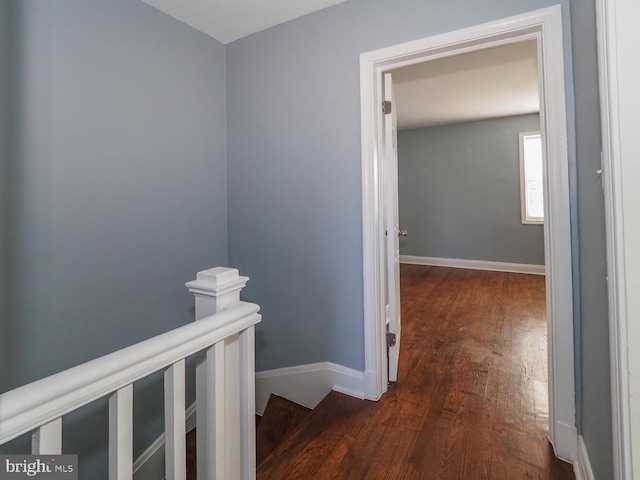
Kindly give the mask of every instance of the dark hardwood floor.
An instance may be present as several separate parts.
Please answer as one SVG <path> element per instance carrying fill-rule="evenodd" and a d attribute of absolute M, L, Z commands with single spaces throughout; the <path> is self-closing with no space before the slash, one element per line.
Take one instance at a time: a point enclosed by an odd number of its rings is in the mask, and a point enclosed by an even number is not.
<path fill-rule="evenodd" d="M 403 265 L 401 271 L 403 329 L 398 382 L 377 402 L 362 401 L 333 392 L 304 419 L 293 433 L 258 467 L 258 479 L 381 479 L 460 480 L 575 479 L 570 465 L 556 459 L 546 438 L 548 417 L 546 371 L 547 367 L 544 277 L 539 276 Z"/>
<path fill-rule="evenodd" d="M 258 465 L 271 454 L 274 449 L 288 436 L 309 413 L 310 409 L 294 403 L 276 395 L 271 395 L 268 402 L 262 418 L 257 428 L 256 436 L 257 458 L 256 460 Z"/>

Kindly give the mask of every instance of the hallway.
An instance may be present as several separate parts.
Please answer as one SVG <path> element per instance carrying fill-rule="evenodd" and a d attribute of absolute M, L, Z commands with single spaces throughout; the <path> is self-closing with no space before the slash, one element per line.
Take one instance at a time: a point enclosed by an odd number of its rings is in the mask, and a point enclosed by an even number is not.
<path fill-rule="evenodd" d="M 365 402 L 333 392 L 311 412 L 299 427 L 258 469 L 258 479 L 407 479 L 462 480 L 483 479 L 506 480 L 526 478 L 537 479 L 574 479 L 572 466 L 556 459 L 546 438 L 547 420 L 545 291 L 544 277 L 539 276 L 408 265 L 401 265 L 401 280 L 403 324 L 399 380 L 379 402 Z"/>

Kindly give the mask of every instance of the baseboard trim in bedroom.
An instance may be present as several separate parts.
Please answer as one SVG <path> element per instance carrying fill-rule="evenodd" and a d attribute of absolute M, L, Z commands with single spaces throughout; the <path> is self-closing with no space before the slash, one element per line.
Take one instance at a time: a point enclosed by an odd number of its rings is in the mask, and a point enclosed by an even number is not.
<path fill-rule="evenodd" d="M 541 275 L 545 275 L 545 266 L 541 265 L 499 262 L 479 260 L 456 259 L 432 257 L 428 257 L 405 255 L 400 255 L 400 263 L 416 265 L 438 266 L 467 269 L 529 274 Z"/>

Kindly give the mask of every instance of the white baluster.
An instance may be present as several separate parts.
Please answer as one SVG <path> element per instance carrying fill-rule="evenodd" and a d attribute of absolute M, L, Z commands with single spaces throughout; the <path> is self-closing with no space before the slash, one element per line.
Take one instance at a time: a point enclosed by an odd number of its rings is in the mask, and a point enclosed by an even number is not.
<path fill-rule="evenodd" d="M 208 412 L 210 416 L 214 411 L 206 412 L 209 407 L 208 402 L 208 394 L 207 353 L 201 353 L 196 355 L 196 439 L 197 461 L 197 480 L 206 480 L 210 478 L 208 457 L 214 445 L 209 439 L 208 424 Z"/>
<path fill-rule="evenodd" d="M 58 418 L 38 428 L 36 432 L 32 436 L 32 454 L 36 455 L 61 454 L 62 452 L 62 418 Z"/>
<path fill-rule="evenodd" d="M 185 363 L 184 359 L 175 363 L 164 372 L 165 383 L 165 458 L 166 480 L 186 480 L 186 452 L 185 439 L 186 435 L 185 420 Z"/>
<path fill-rule="evenodd" d="M 241 424 L 240 420 L 241 410 L 240 361 L 240 349 L 239 334 L 235 334 L 225 339 L 224 343 L 225 347 L 225 442 L 226 475 L 225 478 L 241 479 Z"/>
<path fill-rule="evenodd" d="M 110 396 L 109 403 L 109 480 L 131 480 L 133 475 L 133 387 L 130 383 Z"/>
<path fill-rule="evenodd" d="M 255 404 L 255 332 L 253 326 L 240 333 L 240 401 L 241 445 L 241 451 L 242 455 L 241 460 L 242 467 L 241 480 L 255 480 L 256 476 L 256 453 Z"/>
<path fill-rule="evenodd" d="M 200 403 L 197 411 L 198 431 L 202 428 L 204 435 L 197 436 L 198 480 L 223 480 L 227 478 L 225 466 L 226 455 L 225 448 L 226 443 L 225 418 L 225 346 L 223 340 L 210 348 L 206 354 L 206 365 L 209 374 L 207 380 L 206 426 L 202 426 L 200 420 Z M 208 451 L 203 450 L 199 443 L 202 436 L 207 438 Z M 201 465 L 205 465 L 206 476 L 200 473 Z"/>
<path fill-rule="evenodd" d="M 197 435 L 197 459 L 198 480 L 226 479 L 219 473 L 224 466 L 222 459 L 226 458 L 224 435 L 224 422 L 216 421 L 216 418 L 224 419 L 228 412 L 224 406 L 224 391 L 225 381 L 224 374 L 225 342 L 221 342 L 210 349 L 208 353 L 196 356 L 196 369 Z M 249 278 L 240 276 L 237 269 L 218 267 L 197 273 L 196 280 L 185 284 L 196 297 L 196 321 L 234 306 L 240 301 L 240 292 Z M 213 410 L 214 405 L 222 405 L 221 409 Z M 207 432 L 208 427 L 216 428 L 214 430 Z M 215 438 L 222 439 L 216 443 Z M 235 463 L 240 463 L 239 457 Z"/>

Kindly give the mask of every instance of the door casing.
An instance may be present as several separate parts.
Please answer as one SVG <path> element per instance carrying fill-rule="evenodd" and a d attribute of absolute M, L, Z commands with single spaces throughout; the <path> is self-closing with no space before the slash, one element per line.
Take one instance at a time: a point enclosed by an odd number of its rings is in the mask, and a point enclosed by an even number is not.
<path fill-rule="evenodd" d="M 598 65 L 600 95 L 603 161 L 602 167 L 605 205 L 605 229 L 606 233 L 611 387 L 613 462 L 613 479 L 620 480 L 634 478 L 640 469 L 640 450 L 637 445 L 640 434 L 640 400 L 637 394 L 640 380 L 636 373 L 640 368 L 640 352 L 632 347 L 640 336 L 637 319 L 640 312 L 640 301 L 635 293 L 640 289 L 640 223 L 637 212 L 640 195 L 638 188 L 640 173 L 637 160 L 640 154 L 640 142 L 637 136 L 638 114 L 640 103 L 637 88 L 640 71 L 637 60 L 638 31 L 637 21 L 640 10 L 637 0 L 596 0 L 597 19 Z M 582 441 L 581 449 L 586 457 L 586 447 Z"/>
<path fill-rule="evenodd" d="M 545 226 L 544 230 L 548 334 L 549 438 L 558 457 L 573 462 L 577 456 L 577 433 L 575 421 L 575 394 L 573 308 L 569 180 L 561 6 L 554 6 L 519 15 L 366 53 L 360 55 L 363 242 L 364 318 L 365 353 L 364 389 L 366 398 L 376 400 L 387 390 L 386 326 L 385 277 L 387 270 L 384 235 L 384 214 L 386 203 L 384 184 L 385 173 L 382 155 L 384 142 L 384 124 L 382 112 L 383 87 L 382 72 L 418 63 L 528 40 L 537 40 L 540 94 L 540 125 L 545 151 Z"/>

